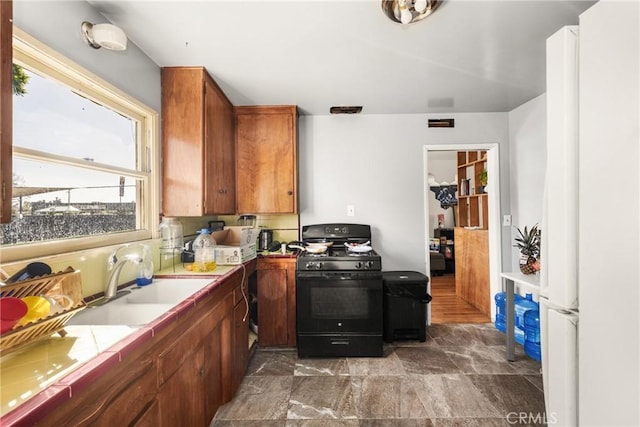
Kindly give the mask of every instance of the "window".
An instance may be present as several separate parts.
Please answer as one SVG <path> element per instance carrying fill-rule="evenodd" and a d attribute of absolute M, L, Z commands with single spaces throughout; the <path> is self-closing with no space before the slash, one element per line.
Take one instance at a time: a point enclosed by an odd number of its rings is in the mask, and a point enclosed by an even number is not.
<path fill-rule="evenodd" d="M 156 225 L 151 219 L 158 217 L 158 192 L 156 127 L 157 117 L 156 113 L 67 59 L 60 56 L 14 27 L 13 60 L 15 70 L 13 104 L 13 181 L 12 222 L 0 225 L 3 261 L 151 238 Z"/>

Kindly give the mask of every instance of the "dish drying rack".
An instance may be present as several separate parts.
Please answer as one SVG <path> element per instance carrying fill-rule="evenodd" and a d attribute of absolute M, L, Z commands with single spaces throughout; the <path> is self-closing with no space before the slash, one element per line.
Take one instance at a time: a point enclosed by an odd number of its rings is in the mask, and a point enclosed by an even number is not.
<path fill-rule="evenodd" d="M 74 302 L 73 307 L 24 325 L 16 325 L 13 329 L 6 331 L 0 335 L 0 356 L 4 355 L 34 341 L 57 333 L 63 338 L 66 334 L 64 327 L 68 320 L 78 312 L 86 307 L 83 297 L 80 271 L 68 266 L 64 271 L 44 276 L 37 277 L 12 284 L 0 286 L 0 297 L 11 297 L 22 298 L 28 296 L 63 294 L 68 295 Z"/>

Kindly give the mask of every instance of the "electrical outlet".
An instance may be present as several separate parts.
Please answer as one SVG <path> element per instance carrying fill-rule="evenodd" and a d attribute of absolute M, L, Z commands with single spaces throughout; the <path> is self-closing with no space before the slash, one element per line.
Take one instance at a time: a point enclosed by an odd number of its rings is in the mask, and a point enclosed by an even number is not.
<path fill-rule="evenodd" d="M 507 227 L 512 225 L 512 219 L 511 215 L 503 215 L 503 226 Z"/>
<path fill-rule="evenodd" d="M 351 216 L 351 217 L 355 216 L 355 205 L 347 205 L 347 216 Z"/>

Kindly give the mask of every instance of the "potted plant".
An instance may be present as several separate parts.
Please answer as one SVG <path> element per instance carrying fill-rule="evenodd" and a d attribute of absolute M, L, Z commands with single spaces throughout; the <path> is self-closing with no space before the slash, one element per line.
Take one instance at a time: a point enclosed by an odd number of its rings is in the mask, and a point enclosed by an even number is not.
<path fill-rule="evenodd" d="M 488 182 L 488 174 L 487 169 L 484 169 L 479 173 L 478 178 L 480 185 L 478 193 L 482 193 L 486 192 L 486 186 Z"/>
<path fill-rule="evenodd" d="M 540 246 L 541 232 L 537 224 L 536 224 L 529 229 L 525 225 L 524 230 L 517 229 L 520 236 L 515 238 L 516 244 L 512 245 L 518 248 L 521 254 L 520 261 L 520 269 L 523 274 L 532 274 L 540 269 L 538 259 L 540 252 Z"/>

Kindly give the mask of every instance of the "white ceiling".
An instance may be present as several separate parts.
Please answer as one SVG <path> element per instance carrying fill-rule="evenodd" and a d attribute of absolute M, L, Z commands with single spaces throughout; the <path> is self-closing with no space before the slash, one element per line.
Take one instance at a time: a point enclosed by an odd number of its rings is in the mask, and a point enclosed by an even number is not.
<path fill-rule="evenodd" d="M 433 14 L 422 21 L 405 26 L 392 22 L 382 13 L 380 0 L 336 1 L 292 0 L 288 1 L 213 1 L 129 1 L 89 0 L 91 4 L 113 23 L 123 28 L 130 39 L 160 66 L 204 65 L 235 105 L 297 104 L 302 114 L 327 115 L 331 105 L 364 105 L 363 114 L 390 114 L 464 112 L 500 112 L 509 111 L 545 91 L 545 39 L 563 25 L 578 24 L 578 15 L 595 1 L 445 0 Z"/>

